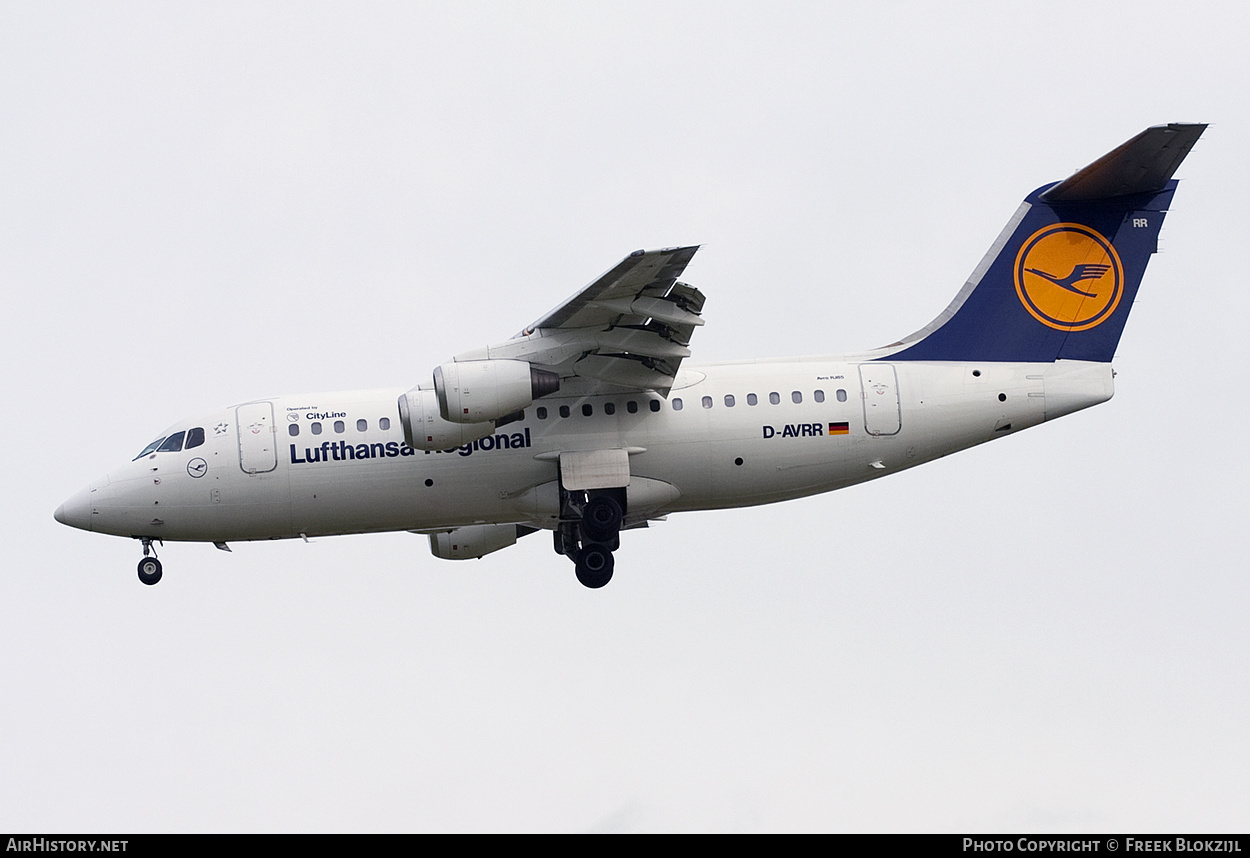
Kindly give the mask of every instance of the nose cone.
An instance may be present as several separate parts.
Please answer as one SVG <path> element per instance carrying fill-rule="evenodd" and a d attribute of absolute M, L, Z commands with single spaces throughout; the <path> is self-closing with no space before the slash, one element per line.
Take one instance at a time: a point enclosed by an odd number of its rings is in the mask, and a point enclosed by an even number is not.
<path fill-rule="evenodd" d="M 91 530 L 91 520 L 92 510 L 90 489 L 84 489 L 74 495 L 59 507 L 54 514 L 55 519 L 62 524 L 85 530 Z"/>

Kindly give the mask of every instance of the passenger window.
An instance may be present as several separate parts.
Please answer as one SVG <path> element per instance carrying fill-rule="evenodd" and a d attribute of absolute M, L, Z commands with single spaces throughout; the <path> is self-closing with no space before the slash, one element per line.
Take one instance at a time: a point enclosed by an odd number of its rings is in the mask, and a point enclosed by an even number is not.
<path fill-rule="evenodd" d="M 159 448 L 157 452 L 177 452 L 182 449 L 185 432 L 178 432 L 166 438 Z"/>
<path fill-rule="evenodd" d="M 651 399 L 649 406 L 651 411 L 657 413 L 661 410 L 661 406 L 659 400 Z"/>
<path fill-rule="evenodd" d="M 683 406 L 683 401 L 679 398 L 674 398 L 672 401 L 672 407 L 674 411 L 678 411 L 682 410 Z"/>
<path fill-rule="evenodd" d="M 357 431 L 362 433 L 367 431 L 367 420 L 363 419 L 358 419 L 356 423 L 356 427 Z"/>
<path fill-rule="evenodd" d="M 570 413 L 570 408 L 566 405 L 559 407 L 559 414 L 561 418 L 565 418 L 569 417 Z"/>
<path fill-rule="evenodd" d="M 184 449 L 191 449 L 199 446 L 203 444 L 205 440 L 205 431 L 201 426 L 188 431 Z"/>
<path fill-rule="evenodd" d="M 725 407 L 734 407 L 735 403 L 735 399 L 732 394 L 728 394 L 724 396 Z"/>
<path fill-rule="evenodd" d="M 582 405 L 582 415 L 588 417 L 592 416 L 593 408 L 591 404 L 587 403 Z"/>
<path fill-rule="evenodd" d="M 541 406 L 536 409 L 536 413 L 537 419 L 543 420 L 547 419 L 548 413 L 546 407 Z"/>
<path fill-rule="evenodd" d="M 802 396 L 801 392 L 797 391 L 792 391 L 792 402 L 799 405 L 802 401 Z"/>
<path fill-rule="evenodd" d="M 847 401 L 847 393 L 845 389 L 838 389 L 836 392 L 836 398 L 838 402 L 843 402 Z"/>
<path fill-rule="evenodd" d="M 608 402 L 603 405 L 605 414 L 610 415 L 614 415 L 616 410 L 616 405 L 612 402 Z"/>
<path fill-rule="evenodd" d="M 706 409 L 712 408 L 713 402 L 712 397 L 708 396 L 704 396 L 702 399 L 702 407 Z"/>
<path fill-rule="evenodd" d="M 756 394 L 750 392 L 747 396 L 747 403 L 749 406 L 753 406 L 757 405 L 758 401 Z"/>
<path fill-rule="evenodd" d="M 814 393 L 814 398 L 817 403 L 823 403 L 825 399 L 825 395 L 823 390 L 818 389 Z"/>
<path fill-rule="evenodd" d="M 627 401 L 626 406 L 627 412 L 631 414 L 637 413 L 638 409 L 637 401 Z"/>
<path fill-rule="evenodd" d="M 311 433 L 314 435 L 318 435 L 322 434 L 322 424 L 319 422 L 313 422 L 311 425 Z"/>
<path fill-rule="evenodd" d="M 291 423 L 288 427 L 288 432 L 291 437 L 295 437 L 299 435 L 299 425 L 295 423 Z"/>
<path fill-rule="evenodd" d="M 339 420 L 334 422 L 334 430 L 336 434 L 342 434 L 345 430 L 345 425 L 343 421 Z"/>
<path fill-rule="evenodd" d="M 389 418 L 385 417 L 379 418 L 379 428 L 384 431 L 389 430 L 390 426 Z"/>
<path fill-rule="evenodd" d="M 769 400 L 771 404 L 776 405 L 780 403 L 780 397 L 779 393 L 775 392 L 771 392 L 769 395 Z"/>

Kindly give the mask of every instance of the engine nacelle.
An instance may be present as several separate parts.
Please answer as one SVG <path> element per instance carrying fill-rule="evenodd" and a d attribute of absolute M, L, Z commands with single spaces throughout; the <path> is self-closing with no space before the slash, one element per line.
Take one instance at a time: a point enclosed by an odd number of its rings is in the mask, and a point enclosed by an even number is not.
<path fill-rule="evenodd" d="M 558 391 L 560 383 L 559 374 L 534 368 L 527 361 L 509 360 L 477 360 L 473 361 L 450 361 L 434 369 L 434 385 L 442 418 L 450 422 L 471 424 L 497 420 L 528 407 L 535 399 Z"/>
<path fill-rule="evenodd" d="M 447 450 L 467 444 L 492 434 L 496 430 L 493 422 L 474 423 L 454 423 L 444 420 L 440 415 L 439 405 L 435 391 L 414 389 L 399 397 L 398 406 L 406 444 L 415 449 L 430 451 Z"/>
<path fill-rule="evenodd" d="M 518 536 L 518 526 L 514 524 L 485 524 L 459 527 L 447 532 L 429 534 L 431 551 L 437 558 L 455 560 L 474 559 L 515 544 Z"/>

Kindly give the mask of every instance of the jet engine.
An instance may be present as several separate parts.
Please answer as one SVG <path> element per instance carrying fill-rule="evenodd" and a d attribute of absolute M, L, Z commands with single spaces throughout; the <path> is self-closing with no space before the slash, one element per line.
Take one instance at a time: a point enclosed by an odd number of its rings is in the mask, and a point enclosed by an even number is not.
<path fill-rule="evenodd" d="M 511 360 L 490 360 L 456 361 L 452 360 L 434 369 L 434 382 L 441 418 L 454 423 L 472 424 L 494 421 L 526 408 L 537 398 L 556 392 L 560 385 L 559 374 L 534 368 L 527 361 Z"/>
<path fill-rule="evenodd" d="M 459 527 L 447 532 L 433 533 L 429 535 L 431 551 L 438 558 L 456 560 L 480 558 L 486 554 L 514 545 L 518 537 L 534 532 L 536 528 L 511 524 L 482 524 Z"/>
<path fill-rule="evenodd" d="M 467 423 L 453 423 L 441 418 L 436 391 L 414 389 L 398 397 L 398 406 L 406 444 L 414 449 L 429 451 L 449 450 L 493 434 L 495 430 L 495 422 Z"/>

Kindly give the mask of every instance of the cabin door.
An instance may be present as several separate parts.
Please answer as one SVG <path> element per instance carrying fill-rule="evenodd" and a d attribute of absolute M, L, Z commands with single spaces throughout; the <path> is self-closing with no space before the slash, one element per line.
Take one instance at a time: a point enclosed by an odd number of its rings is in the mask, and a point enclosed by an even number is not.
<path fill-rule="evenodd" d="M 237 407 L 236 412 L 240 462 L 241 469 L 248 474 L 266 473 L 277 469 L 276 440 L 272 402 L 265 401 L 245 404 Z"/>
<path fill-rule="evenodd" d="M 897 434 L 901 427 L 901 413 L 896 373 L 894 365 L 873 362 L 861 364 L 859 370 L 861 381 L 861 395 L 863 402 L 865 428 L 869 435 L 884 436 Z"/>

